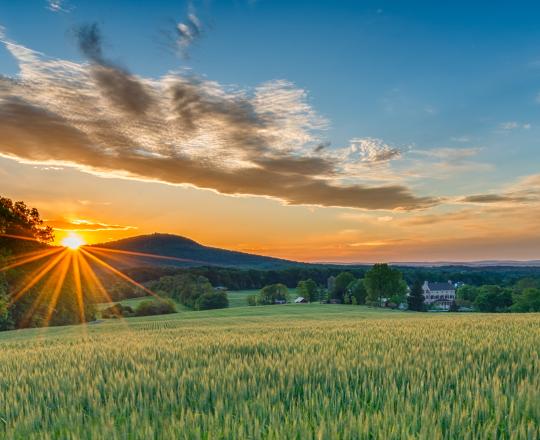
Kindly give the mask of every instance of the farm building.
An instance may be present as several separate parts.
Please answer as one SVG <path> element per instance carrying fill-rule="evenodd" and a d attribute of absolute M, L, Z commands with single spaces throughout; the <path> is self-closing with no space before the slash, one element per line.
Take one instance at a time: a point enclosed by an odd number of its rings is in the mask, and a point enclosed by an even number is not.
<path fill-rule="evenodd" d="M 433 282 L 425 281 L 422 287 L 426 305 L 427 304 L 432 304 L 444 309 L 449 309 L 453 301 L 455 301 L 456 295 L 456 291 L 454 285 L 449 281 L 445 283 L 443 282 Z"/>

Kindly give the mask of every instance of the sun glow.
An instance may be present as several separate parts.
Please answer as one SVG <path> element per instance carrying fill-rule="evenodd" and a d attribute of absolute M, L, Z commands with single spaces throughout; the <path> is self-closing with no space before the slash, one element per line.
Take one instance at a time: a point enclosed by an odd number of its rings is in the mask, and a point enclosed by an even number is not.
<path fill-rule="evenodd" d="M 72 250 L 75 250 L 86 243 L 85 241 L 80 235 L 72 233 L 63 239 L 62 238 L 61 244 L 66 247 Z"/>
<path fill-rule="evenodd" d="M 73 280 L 73 286 L 70 293 L 75 296 L 80 323 L 86 323 L 85 302 L 90 300 L 92 304 L 114 302 L 94 269 L 97 267 L 132 285 L 155 297 L 160 298 L 158 294 L 134 280 L 104 260 L 118 260 L 125 263 L 128 257 L 141 257 L 196 262 L 192 260 L 140 252 L 135 252 L 91 246 L 83 246 L 87 242 L 79 235 L 73 232 L 61 240 L 62 247 L 56 246 L 21 254 L 8 258 L 4 266 L 0 266 L 0 274 L 12 268 L 23 266 L 31 263 L 35 266 L 25 275 L 22 283 L 15 291 L 11 293 L 8 307 L 12 306 L 39 285 L 39 291 L 22 321 L 25 326 L 29 324 L 34 314 L 39 312 L 45 316 L 45 326 L 49 325 L 56 311 L 56 305 L 62 295 L 68 293 L 65 288 L 65 280 Z M 33 240 L 24 236 L 9 235 L 0 233 L 0 237 L 19 238 L 23 240 Z"/>

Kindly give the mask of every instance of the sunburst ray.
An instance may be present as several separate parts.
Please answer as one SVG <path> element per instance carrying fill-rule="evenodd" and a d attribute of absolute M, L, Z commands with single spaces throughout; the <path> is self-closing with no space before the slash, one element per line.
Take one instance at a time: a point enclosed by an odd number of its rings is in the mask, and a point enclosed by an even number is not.
<path fill-rule="evenodd" d="M 84 279 L 87 281 L 88 285 L 94 287 L 99 291 L 101 295 L 101 299 L 108 303 L 115 303 L 111 297 L 106 289 L 101 282 L 84 255 L 79 252 L 81 272 Z M 118 318 L 124 321 L 122 314 L 118 312 L 114 307 L 111 312 Z"/>
<path fill-rule="evenodd" d="M 51 291 L 51 287 L 54 295 L 57 283 L 63 284 L 66 274 L 70 266 L 69 260 L 70 256 L 66 253 L 61 261 L 51 270 L 47 281 L 41 290 L 38 296 L 33 303 L 30 309 L 26 313 L 22 319 L 22 327 L 26 327 L 34 314 L 44 302 L 47 296 Z M 53 295 L 51 295 L 51 301 Z"/>
<path fill-rule="evenodd" d="M 131 278 L 117 269 L 102 260 L 84 249 L 84 248 L 79 249 L 83 254 L 119 277 L 123 279 L 129 283 L 141 289 L 147 293 L 157 298 L 162 298 L 154 292 L 149 289 Z"/>
<path fill-rule="evenodd" d="M 64 248 L 56 248 L 52 249 L 31 252 L 14 257 L 11 260 L 12 262 L 0 268 L 0 272 L 6 271 L 13 268 L 30 263 L 62 251 Z"/>
<path fill-rule="evenodd" d="M 143 257 L 183 262 L 190 263 L 194 263 L 203 264 L 206 262 L 202 261 L 185 258 L 155 254 L 141 252 L 120 250 L 116 249 L 111 249 L 95 246 L 85 246 L 86 251 L 98 251 L 108 253 L 119 254 L 123 254 L 128 256 Z"/>
<path fill-rule="evenodd" d="M 73 274 L 75 285 L 76 296 L 79 313 L 80 323 L 86 324 L 85 312 L 84 297 L 82 287 L 79 261 L 79 252 L 75 252 L 72 258 Z"/>
<path fill-rule="evenodd" d="M 12 294 L 10 301 L 10 305 L 14 304 L 17 301 L 29 290 L 33 287 L 52 269 L 58 264 L 63 257 L 67 254 L 68 250 L 65 250 L 62 252 L 53 259 L 39 269 L 38 269 L 36 274 L 32 276 L 29 282 L 18 291 Z"/>
<path fill-rule="evenodd" d="M 66 253 L 66 258 L 70 261 L 67 261 L 65 265 L 62 269 L 61 275 L 58 279 L 53 292 L 51 296 L 51 299 L 48 305 L 47 314 L 44 321 L 46 327 L 49 325 L 57 303 L 69 269 L 71 265 L 71 261 L 73 257 L 73 255 L 69 253 Z"/>

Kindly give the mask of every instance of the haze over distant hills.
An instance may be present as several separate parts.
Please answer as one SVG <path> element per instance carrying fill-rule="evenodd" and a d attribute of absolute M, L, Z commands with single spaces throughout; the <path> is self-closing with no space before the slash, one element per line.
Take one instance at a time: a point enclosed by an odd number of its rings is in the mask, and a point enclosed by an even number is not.
<path fill-rule="evenodd" d="M 392 263 L 390 264 L 398 266 L 421 267 L 442 267 L 455 266 L 478 267 L 540 267 L 540 260 L 480 260 L 478 261 L 469 261 L 465 262 L 447 261 L 423 262 L 401 262 Z"/>
<path fill-rule="evenodd" d="M 275 269 L 304 264 L 299 262 L 223 249 L 205 246 L 185 237 L 169 234 L 155 233 L 155 234 L 136 236 L 93 246 L 124 251 L 145 253 L 174 258 L 168 259 L 161 259 L 139 256 L 123 255 L 115 261 L 116 265 L 125 266 L 157 265 L 164 266 L 198 266 L 202 265 L 228 267 L 267 269 Z"/>
<path fill-rule="evenodd" d="M 145 253 L 173 258 L 164 258 L 160 259 L 141 256 L 131 256 L 123 255 L 114 261 L 115 265 L 124 267 L 147 266 L 177 266 L 181 267 L 200 266 L 213 266 L 264 269 L 278 269 L 286 267 L 303 265 L 318 266 L 356 266 L 372 264 L 367 262 L 347 263 L 320 262 L 312 264 L 212 247 L 202 245 L 186 237 L 171 234 L 159 233 L 136 236 L 91 246 L 133 252 Z M 521 261 L 517 260 L 484 260 L 470 262 L 448 261 L 424 262 L 393 262 L 392 265 L 407 267 L 439 267 L 458 266 L 475 268 L 488 267 L 540 267 L 540 260 Z"/>

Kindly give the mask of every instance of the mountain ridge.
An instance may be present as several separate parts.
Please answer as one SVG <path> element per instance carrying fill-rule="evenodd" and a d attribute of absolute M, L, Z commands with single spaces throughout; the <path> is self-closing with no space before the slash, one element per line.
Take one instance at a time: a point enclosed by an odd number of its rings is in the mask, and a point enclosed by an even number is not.
<path fill-rule="evenodd" d="M 136 252 L 156 255 L 162 258 L 155 258 L 138 255 L 126 255 L 125 260 L 134 259 L 131 264 L 126 261 L 124 265 L 133 266 L 142 263 L 161 266 L 199 266 L 206 265 L 211 266 L 257 268 L 272 269 L 309 264 L 295 261 L 208 246 L 203 245 L 187 237 L 172 234 L 160 233 L 154 233 L 131 237 L 109 242 L 92 245 L 88 248 L 102 248 L 127 252 Z"/>
<path fill-rule="evenodd" d="M 88 246 L 88 247 L 101 248 L 131 252 L 137 252 L 158 255 L 162 257 L 171 257 L 171 259 L 163 258 L 159 259 L 141 256 L 128 256 L 133 261 L 123 264 L 116 262 L 117 264 L 127 266 L 147 265 L 166 266 L 211 266 L 266 269 L 277 269 L 295 266 L 340 266 L 344 267 L 363 266 L 370 266 L 374 263 L 364 262 L 318 262 L 308 263 L 226 249 L 203 245 L 194 240 L 184 236 L 166 233 L 153 233 L 129 237 L 122 239 Z M 432 268 L 453 267 L 483 268 L 496 267 L 540 267 L 540 260 L 483 260 L 462 262 L 458 261 L 442 261 L 428 262 L 424 261 L 390 262 L 391 266 Z M 187 261 L 179 261 L 183 259 Z"/>

